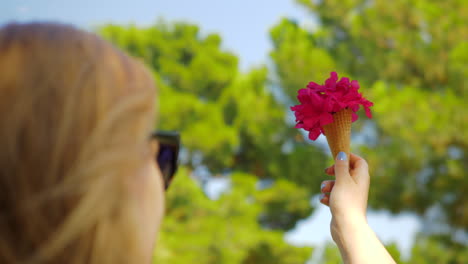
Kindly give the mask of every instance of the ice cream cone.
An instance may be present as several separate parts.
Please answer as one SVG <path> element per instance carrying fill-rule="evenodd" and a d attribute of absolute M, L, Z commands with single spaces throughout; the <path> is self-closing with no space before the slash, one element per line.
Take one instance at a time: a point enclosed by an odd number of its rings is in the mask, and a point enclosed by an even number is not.
<path fill-rule="evenodd" d="M 336 158 L 337 154 L 341 151 L 346 153 L 349 161 L 350 149 L 351 126 L 352 120 L 352 111 L 346 108 L 334 114 L 333 113 L 334 122 L 323 126 L 324 131 L 331 151 L 334 159 Z"/>

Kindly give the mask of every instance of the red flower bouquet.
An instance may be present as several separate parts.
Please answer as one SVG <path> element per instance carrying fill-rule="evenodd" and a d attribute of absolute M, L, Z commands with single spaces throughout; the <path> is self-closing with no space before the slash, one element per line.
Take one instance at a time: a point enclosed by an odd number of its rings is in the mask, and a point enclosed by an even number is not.
<path fill-rule="evenodd" d="M 362 104 L 368 117 L 372 119 L 370 108 L 374 104 L 367 100 L 358 92 L 359 88 L 359 83 L 355 80 L 350 82 L 349 78 L 343 77 L 338 81 L 338 76 L 336 72 L 332 72 L 324 85 L 320 85 L 314 82 L 310 82 L 307 87 L 298 91 L 298 99 L 301 104 L 291 107 L 291 110 L 295 112 L 296 122 L 296 128 L 302 128 L 309 132 L 309 139 L 316 140 L 320 134 L 324 134 L 332 151 L 333 157 L 335 157 L 339 151 L 345 151 L 349 156 L 349 150 L 351 130 L 351 123 L 357 120 L 358 116 L 356 113 Z"/>

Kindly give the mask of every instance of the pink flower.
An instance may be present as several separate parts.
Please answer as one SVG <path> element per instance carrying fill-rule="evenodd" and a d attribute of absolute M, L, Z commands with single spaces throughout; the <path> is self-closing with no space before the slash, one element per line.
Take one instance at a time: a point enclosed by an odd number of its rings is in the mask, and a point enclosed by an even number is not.
<path fill-rule="evenodd" d="M 330 77 L 326 80 L 324 85 L 320 85 L 314 82 L 310 82 L 307 87 L 298 91 L 298 99 L 301 104 L 291 107 L 291 110 L 295 112 L 296 122 L 296 128 L 302 128 L 309 132 L 309 139 L 316 140 L 323 131 L 323 126 L 333 122 L 333 114 L 343 109 L 348 108 L 353 111 L 352 122 L 356 121 L 359 117 L 356 113 L 362 104 L 368 117 L 372 118 L 370 107 L 373 106 L 373 103 L 365 99 L 358 91 L 360 87 L 356 79 L 350 82 L 349 78 L 343 77 L 338 82 L 338 76 L 336 72 L 331 72 Z"/>

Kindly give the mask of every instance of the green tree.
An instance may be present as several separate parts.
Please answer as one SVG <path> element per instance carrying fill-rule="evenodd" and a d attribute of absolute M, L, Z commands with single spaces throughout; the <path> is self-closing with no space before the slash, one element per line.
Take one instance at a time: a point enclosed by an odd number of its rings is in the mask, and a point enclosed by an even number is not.
<path fill-rule="evenodd" d="M 468 262 L 468 252 L 465 245 L 462 245 L 454 242 L 451 238 L 444 235 L 440 236 L 434 235 L 436 236 L 421 236 L 417 237 L 416 241 L 411 253 L 412 253 L 410 258 L 407 263 L 409 264 L 440 263 L 449 263 L 460 264 Z M 445 241 L 445 243 L 441 243 L 441 241 Z"/>
<path fill-rule="evenodd" d="M 182 183 L 174 184 L 168 194 L 167 211 L 158 252 L 155 259 L 163 263 L 303 263 L 310 257 L 311 249 L 294 247 L 285 243 L 283 239 L 284 232 L 293 228 L 297 221 L 310 215 L 313 209 L 309 201 L 312 193 L 307 188 L 319 186 L 320 179 L 303 173 L 323 166 L 325 155 L 316 148 L 305 146 L 301 134 L 286 123 L 285 107 L 276 100 L 268 86 L 268 70 L 263 66 L 255 68 L 244 74 L 238 73 L 236 56 L 222 50 L 220 36 L 213 34 L 202 36 L 196 26 L 180 23 L 171 25 L 161 22 L 148 28 L 126 27 L 111 25 L 100 28 L 100 34 L 131 54 L 139 58 L 153 70 L 159 91 L 159 107 L 158 128 L 181 130 L 184 147 L 183 164 L 186 168 L 180 177 L 184 179 Z M 196 176 L 198 168 L 205 168 L 215 177 L 224 177 L 226 173 L 231 175 L 231 190 L 217 201 L 212 201 L 204 195 L 202 188 L 191 181 L 187 175 Z M 254 188 L 258 180 L 273 181 L 270 187 Z M 297 161 L 304 163 L 298 167 Z"/>
<path fill-rule="evenodd" d="M 329 242 L 324 245 L 324 246 L 323 250 L 320 255 L 318 260 L 317 263 L 330 264 L 339 264 L 343 263 L 342 259 L 341 258 L 340 253 L 338 249 L 334 243 Z"/>
<path fill-rule="evenodd" d="M 448 223 L 464 229 L 468 228 L 467 190 L 468 182 L 462 179 L 466 176 L 468 160 L 468 139 L 462 135 L 468 134 L 468 112 L 463 105 L 467 100 L 468 52 L 466 48 L 468 37 L 467 17 L 463 15 L 468 7 L 467 2 L 455 0 L 442 2 L 424 1 L 375 1 L 371 3 L 366 1 L 300 1 L 301 4 L 318 15 L 322 24 L 318 33 L 309 33 L 309 39 L 335 60 L 338 69 L 350 74 L 364 84 L 368 94 L 376 102 L 374 124 L 377 137 L 365 149 L 366 156 L 371 162 L 375 182 L 371 198 L 372 205 L 393 211 L 412 210 L 422 214 L 435 205 L 441 205 Z M 280 61 L 281 67 L 288 67 L 287 62 Z"/>
<path fill-rule="evenodd" d="M 277 101 L 273 95 L 268 79 L 268 70 L 264 67 L 258 67 L 245 74 L 240 74 L 237 69 L 237 59 L 233 54 L 221 50 L 221 38 L 214 33 L 203 37 L 196 26 L 182 23 L 171 25 L 161 22 L 149 28 L 124 27 L 110 25 L 100 28 L 100 34 L 131 54 L 140 58 L 154 70 L 160 92 L 160 107 L 159 126 L 165 129 L 174 129 L 182 131 L 184 138 L 184 145 L 189 153 L 188 166 L 195 167 L 202 164 L 208 167 L 213 174 L 218 174 L 227 170 L 239 170 L 254 174 L 261 178 L 286 178 L 305 186 L 315 189 L 321 181 L 302 172 L 306 171 L 313 172 L 322 167 L 326 156 L 317 148 L 306 146 L 300 132 L 290 126 L 286 121 L 286 107 Z M 298 158 L 302 164 L 298 170 Z"/>
<path fill-rule="evenodd" d="M 369 162 L 373 179 L 369 205 L 394 212 L 411 211 L 423 217 L 431 210 L 438 209 L 440 222 L 449 228 L 435 238 L 431 229 L 417 239 L 410 260 L 416 262 L 463 263 L 465 256 L 460 248 L 466 247 L 466 242 L 454 239 L 458 231 L 466 234 L 468 226 L 468 183 L 465 179 L 468 166 L 468 125 L 466 102 L 468 98 L 468 33 L 466 13 L 468 4 L 461 0 L 434 1 L 334 0 L 321 1 L 295 0 L 318 19 L 318 28 L 311 30 L 290 19 L 284 19 L 271 29 L 273 68 L 279 83 L 271 82 L 267 67 L 260 66 L 244 74 L 239 72 L 236 55 L 222 50 L 220 37 L 215 34 L 201 35 L 197 26 L 182 23 L 168 24 L 162 21 L 148 28 L 126 27 L 109 25 L 98 29 L 101 35 L 145 62 L 153 71 L 160 92 L 158 128 L 181 130 L 184 144 L 183 164 L 185 168 L 179 175 L 182 182 L 176 183 L 168 194 L 168 211 L 155 260 L 165 263 L 304 263 L 312 250 L 298 248 L 285 244 L 282 238 L 283 232 L 294 227 L 297 221 L 314 212 L 307 200 L 318 192 L 326 157 L 322 150 L 304 139 L 288 120 L 288 107 L 294 102 L 297 91 L 311 81 L 323 81 L 332 70 L 360 81 L 365 96 L 375 102 L 374 119 L 355 123 L 354 130 L 365 140 L 354 146 Z M 231 176 L 231 189 L 216 201 L 209 200 L 198 185 L 189 176 L 196 176 L 198 168 L 205 168 L 215 177 Z M 331 263 L 338 262 L 337 251 L 327 246 L 324 259 Z M 259 180 L 274 182 L 269 188 L 255 187 Z M 432 250 L 434 257 L 424 257 L 424 250 Z M 400 258 L 394 246 L 390 246 L 393 257 Z M 278 100 L 272 91 L 285 97 Z"/>
<path fill-rule="evenodd" d="M 467 71 L 466 65 L 468 52 L 466 48 L 467 44 L 468 34 L 466 11 L 467 5 L 466 1 L 460 0 L 438 1 L 416 0 L 396 0 L 391 2 L 383 0 L 368 1 L 358 0 L 341 1 L 337 0 L 323 1 L 295 0 L 318 17 L 321 25 L 319 31 L 310 39 L 318 45 L 326 50 L 329 55 L 333 57 L 339 69 L 347 72 L 367 85 L 379 80 L 392 83 L 404 84 L 429 90 L 444 90 L 448 87 L 460 94 L 466 94 L 468 88 L 465 83 Z"/>
<path fill-rule="evenodd" d="M 232 187 L 216 200 L 210 200 L 195 181 L 189 175 L 189 171 L 183 167 L 179 172 L 166 196 L 167 217 L 164 222 L 154 259 L 154 263 L 214 263 L 242 263 L 247 264 L 254 263 L 265 264 L 276 263 L 287 264 L 304 263 L 311 255 L 313 249 L 305 247 L 294 247 L 284 242 L 282 231 L 273 231 L 264 229 L 257 220 L 263 212 L 264 204 L 269 202 L 262 193 L 271 189 L 268 193 L 282 193 L 302 200 L 306 200 L 307 195 L 298 195 L 286 190 L 281 184 L 275 185 L 265 190 L 258 191 L 256 187 L 256 176 L 243 173 L 233 173 L 230 178 Z"/>
<path fill-rule="evenodd" d="M 450 239 L 444 240 L 428 240 L 436 247 L 455 250 L 455 245 L 467 247 L 467 241 L 455 241 L 452 237 L 459 232 L 466 234 L 468 230 L 468 181 L 466 181 L 468 165 L 468 112 L 465 105 L 468 100 L 468 26 L 467 12 L 468 2 L 456 0 L 442 1 L 404 0 L 388 1 L 381 0 L 371 1 L 354 0 L 344 1 L 332 0 L 322 1 L 296 0 L 299 4 L 309 11 L 319 22 L 317 29 L 309 30 L 290 19 L 283 19 L 271 31 L 271 38 L 274 44 L 271 54 L 280 84 L 290 99 L 294 98 L 298 89 L 304 87 L 310 81 L 323 81 L 332 70 L 359 80 L 364 94 L 375 103 L 373 120 L 361 121 L 354 125 L 354 130 L 364 138 L 364 144 L 356 145 L 354 151 L 363 154 L 369 162 L 372 178 L 370 205 L 375 208 L 387 209 L 394 213 L 409 211 L 421 215 L 423 222 L 429 211 L 439 212 L 438 217 L 447 228 L 444 232 Z M 436 263 L 461 263 L 448 258 Z M 425 236 L 434 233 L 436 229 L 428 229 Z"/>
<path fill-rule="evenodd" d="M 268 86 L 268 73 L 266 67 L 259 67 L 241 75 L 237 70 L 237 57 L 220 49 L 220 37 L 216 35 L 201 36 L 196 26 L 179 23 L 170 26 L 162 22 L 154 26 L 147 28 L 112 26 L 106 26 L 100 29 L 101 34 L 132 54 L 140 58 L 154 70 L 160 92 L 160 111 L 158 126 L 164 129 L 173 129 L 182 131 L 184 145 L 188 154 L 186 165 L 192 168 L 202 165 L 207 167 L 213 175 L 219 175 L 226 171 L 241 171 L 253 174 L 259 178 L 274 179 L 287 178 L 302 186 L 317 189 L 321 178 L 302 173 L 306 171 L 316 171 L 324 165 L 325 155 L 316 148 L 305 145 L 301 134 L 286 122 L 284 106 L 277 102 Z M 286 226 L 272 223 L 276 227 L 286 229 L 293 227 L 296 221 L 310 213 L 310 205 L 302 213 L 295 212 Z M 201 78 L 198 67 L 192 65 L 195 61 L 200 61 L 206 69 Z M 185 57 L 186 47 L 190 47 L 190 60 Z M 206 85 L 201 85 L 196 79 L 202 79 Z M 216 87 L 216 93 L 206 87 Z M 166 69 L 172 64 L 173 70 Z M 184 87 L 181 83 L 188 83 Z M 215 74 L 219 71 L 224 74 Z"/>

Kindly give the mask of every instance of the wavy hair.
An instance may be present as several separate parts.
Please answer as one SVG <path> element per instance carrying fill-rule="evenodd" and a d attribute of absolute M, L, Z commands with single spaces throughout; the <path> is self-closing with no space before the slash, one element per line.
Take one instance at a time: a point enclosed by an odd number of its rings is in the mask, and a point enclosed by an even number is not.
<path fill-rule="evenodd" d="M 134 216 L 135 201 L 127 186 L 144 161 L 143 157 L 148 148 L 147 139 L 154 122 L 155 92 L 154 81 L 151 75 L 140 62 L 126 55 L 94 34 L 82 31 L 70 26 L 48 23 L 32 23 L 28 24 L 9 24 L 0 29 L 0 263 L 140 263 L 136 230 L 137 221 Z"/>

